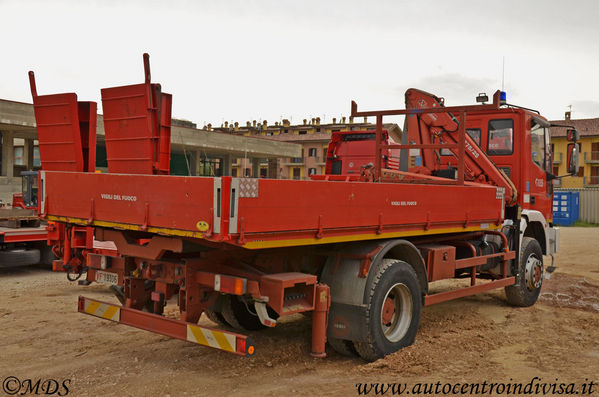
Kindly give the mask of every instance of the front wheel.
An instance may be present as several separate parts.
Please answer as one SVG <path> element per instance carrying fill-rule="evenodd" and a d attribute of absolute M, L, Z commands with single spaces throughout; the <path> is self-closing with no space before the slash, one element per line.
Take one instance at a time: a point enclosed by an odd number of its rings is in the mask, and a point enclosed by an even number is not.
<path fill-rule="evenodd" d="M 537 300 L 539 296 L 542 284 L 543 276 L 543 260 L 542 251 L 538 241 L 533 238 L 528 237 L 524 237 L 522 241 L 518 279 L 517 284 L 505 287 L 507 302 L 513 306 L 526 307 L 533 305 Z"/>
<path fill-rule="evenodd" d="M 368 295 L 366 320 L 368 329 L 367 341 L 353 343 L 357 352 L 364 360 L 372 361 L 394 352 L 413 343 L 418 329 L 422 308 L 422 300 L 420 284 L 413 268 L 405 262 L 385 259 L 375 275 Z"/>

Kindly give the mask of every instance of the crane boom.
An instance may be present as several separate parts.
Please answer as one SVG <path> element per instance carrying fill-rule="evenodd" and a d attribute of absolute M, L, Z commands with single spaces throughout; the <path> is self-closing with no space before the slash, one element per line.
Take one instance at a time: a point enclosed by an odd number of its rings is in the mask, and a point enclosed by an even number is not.
<path fill-rule="evenodd" d="M 406 125 L 410 140 L 420 144 L 430 144 L 434 143 L 453 144 L 458 143 L 459 122 L 451 112 L 429 113 L 418 113 L 406 116 Z M 517 191 L 515 186 L 502 170 L 497 167 L 487 155 L 474 141 L 469 135 L 465 133 L 465 145 L 464 178 L 466 180 L 482 183 L 489 183 L 505 189 L 506 204 L 511 205 L 517 201 Z M 406 109 L 419 109 L 419 110 L 444 107 L 443 99 L 424 91 L 412 88 L 407 90 L 405 95 Z M 432 173 L 439 170 L 440 166 L 434 152 L 430 150 L 422 150 L 422 165 Z M 450 148 L 451 152 L 457 156 L 457 148 Z"/>

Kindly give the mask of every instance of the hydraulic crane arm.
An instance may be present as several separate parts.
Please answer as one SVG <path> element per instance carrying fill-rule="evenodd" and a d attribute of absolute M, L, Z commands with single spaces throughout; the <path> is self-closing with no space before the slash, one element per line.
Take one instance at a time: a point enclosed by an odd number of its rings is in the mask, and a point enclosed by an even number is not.
<path fill-rule="evenodd" d="M 432 113 L 419 112 L 415 114 L 411 114 L 406 117 L 406 125 L 410 140 L 420 144 L 430 144 L 434 143 L 453 144 L 458 143 L 459 123 L 452 113 Z M 517 191 L 511 180 L 492 161 L 467 133 L 465 136 L 464 179 L 481 183 L 489 183 L 505 189 L 505 198 L 508 205 L 514 204 L 517 199 Z M 430 93 L 415 89 L 408 89 L 405 94 L 406 106 L 407 110 L 420 109 L 427 109 L 443 107 L 443 100 Z M 422 158 L 424 167 L 434 171 L 439 170 L 439 163 L 434 152 L 430 150 L 423 150 Z M 452 153 L 457 156 L 457 149 L 451 148 Z"/>

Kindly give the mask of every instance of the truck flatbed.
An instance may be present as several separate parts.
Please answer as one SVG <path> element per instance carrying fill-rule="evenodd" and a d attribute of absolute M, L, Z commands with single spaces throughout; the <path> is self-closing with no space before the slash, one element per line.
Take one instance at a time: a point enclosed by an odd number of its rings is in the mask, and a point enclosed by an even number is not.
<path fill-rule="evenodd" d="M 503 196 L 498 188 L 480 184 L 448 185 L 404 183 L 381 183 L 279 180 L 225 177 L 185 177 L 150 175 L 102 174 L 42 171 L 41 179 L 46 193 L 41 202 L 40 210 L 45 219 L 89 226 L 142 231 L 163 235 L 185 237 L 196 240 L 231 244 L 251 249 L 296 246 L 399 237 L 497 229 L 503 221 Z M 67 195 L 62 194 L 69 186 L 79 186 Z M 476 205 L 481 202 L 490 203 L 484 206 Z"/>
<path fill-rule="evenodd" d="M 47 231 L 45 225 L 42 225 L 38 227 L 24 227 L 18 228 L 0 227 L 0 243 L 13 243 L 18 242 L 39 241 L 43 241 L 47 240 Z"/>

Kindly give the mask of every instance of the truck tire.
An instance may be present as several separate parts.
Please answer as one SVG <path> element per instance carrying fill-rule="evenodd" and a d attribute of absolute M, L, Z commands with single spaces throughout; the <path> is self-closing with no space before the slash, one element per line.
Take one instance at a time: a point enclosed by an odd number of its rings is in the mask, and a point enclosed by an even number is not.
<path fill-rule="evenodd" d="M 37 249 L 14 249 L 10 250 L 0 251 L 0 267 L 12 267 L 28 265 L 38 264 L 40 260 L 40 251 Z"/>
<path fill-rule="evenodd" d="M 413 344 L 419 325 L 422 308 L 422 297 L 420 284 L 413 268 L 405 262 L 389 259 L 385 259 L 382 263 L 374 277 L 369 290 L 366 305 L 366 323 L 368 331 L 367 340 L 353 343 L 359 356 L 368 361 L 373 361 L 407 346 Z"/>
<path fill-rule="evenodd" d="M 350 357 L 354 357 L 359 356 L 357 352 L 352 341 L 328 337 L 327 341 L 332 348 L 334 350 L 338 353 L 344 356 Z"/>
<path fill-rule="evenodd" d="M 222 316 L 227 323 L 234 328 L 246 330 L 259 330 L 266 327 L 261 323 L 259 318 L 255 312 L 254 313 L 250 312 L 248 306 L 242 301 L 240 297 L 231 295 L 225 295 L 222 306 Z"/>
<path fill-rule="evenodd" d="M 522 246 L 520 258 L 520 264 L 517 284 L 505 287 L 507 302 L 511 305 L 519 307 L 528 307 L 534 304 L 538 299 L 542 285 L 543 275 L 543 260 L 542 251 L 540 245 L 536 239 L 529 237 L 522 238 Z"/>
<path fill-rule="evenodd" d="M 50 246 L 44 243 L 40 249 L 40 259 L 39 263 L 43 265 L 49 265 L 51 266 L 54 260 L 58 259 L 54 254 L 52 250 L 52 246 Z"/>
<path fill-rule="evenodd" d="M 213 311 L 208 309 L 204 311 L 209 320 L 219 325 L 225 326 L 229 326 L 228 322 L 225 319 L 222 313 L 218 311 Z"/>

